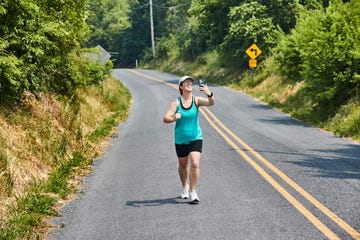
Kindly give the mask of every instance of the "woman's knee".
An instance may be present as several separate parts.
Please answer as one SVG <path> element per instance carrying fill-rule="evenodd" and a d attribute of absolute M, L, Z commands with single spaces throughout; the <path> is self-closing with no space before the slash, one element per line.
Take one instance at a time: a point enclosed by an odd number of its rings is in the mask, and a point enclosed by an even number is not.
<path fill-rule="evenodd" d="M 191 168 L 199 168 L 200 166 L 200 161 L 198 160 L 194 161 L 191 161 Z"/>
<path fill-rule="evenodd" d="M 201 153 L 199 152 L 191 152 L 190 156 L 191 164 L 191 168 L 199 168 L 200 164 Z"/>

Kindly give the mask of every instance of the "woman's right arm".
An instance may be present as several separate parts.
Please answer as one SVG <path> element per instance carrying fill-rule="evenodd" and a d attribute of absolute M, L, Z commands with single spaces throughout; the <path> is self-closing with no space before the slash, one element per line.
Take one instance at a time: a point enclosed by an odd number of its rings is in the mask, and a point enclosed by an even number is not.
<path fill-rule="evenodd" d="M 166 123 L 170 123 L 174 122 L 181 117 L 180 114 L 181 113 L 176 113 L 177 107 L 177 100 L 171 103 L 165 115 L 164 114 L 163 122 Z"/>

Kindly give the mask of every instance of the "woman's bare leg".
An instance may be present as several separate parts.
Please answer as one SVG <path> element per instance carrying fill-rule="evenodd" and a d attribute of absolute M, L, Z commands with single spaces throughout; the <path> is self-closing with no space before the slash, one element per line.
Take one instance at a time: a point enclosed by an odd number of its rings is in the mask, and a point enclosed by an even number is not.
<path fill-rule="evenodd" d="M 178 160 L 179 164 L 178 169 L 179 176 L 183 187 L 186 186 L 188 175 L 188 171 L 187 166 L 188 168 L 188 156 L 184 157 L 179 157 Z"/>
<path fill-rule="evenodd" d="M 192 191 L 196 190 L 196 186 L 197 187 L 200 175 L 200 163 L 201 153 L 199 152 L 191 152 L 189 156 L 190 156 L 190 161 L 191 165 L 190 172 L 190 191 Z"/>

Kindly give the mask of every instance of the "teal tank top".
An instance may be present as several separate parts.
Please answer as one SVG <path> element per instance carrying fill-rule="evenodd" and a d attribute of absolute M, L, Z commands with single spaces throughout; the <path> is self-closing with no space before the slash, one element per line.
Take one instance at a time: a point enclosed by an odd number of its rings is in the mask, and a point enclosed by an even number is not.
<path fill-rule="evenodd" d="M 197 106 L 196 105 L 194 96 L 192 99 L 192 103 L 190 107 L 189 108 L 185 108 L 182 106 L 181 97 L 178 97 L 178 102 L 177 111 L 175 111 L 181 113 L 181 118 L 176 121 L 176 123 L 174 133 L 175 143 L 178 144 L 188 144 L 192 141 L 202 139 L 202 132 L 199 123 L 198 115 L 199 111 Z"/>

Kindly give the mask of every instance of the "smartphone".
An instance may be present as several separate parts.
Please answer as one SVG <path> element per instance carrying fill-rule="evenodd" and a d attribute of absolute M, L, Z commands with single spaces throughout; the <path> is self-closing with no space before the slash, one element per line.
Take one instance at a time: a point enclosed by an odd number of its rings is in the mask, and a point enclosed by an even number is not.
<path fill-rule="evenodd" d="M 205 80 L 201 79 L 198 80 L 199 87 L 201 85 L 205 85 Z"/>

